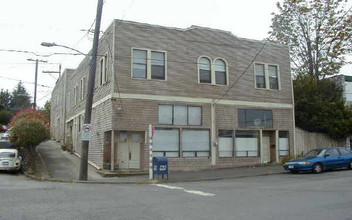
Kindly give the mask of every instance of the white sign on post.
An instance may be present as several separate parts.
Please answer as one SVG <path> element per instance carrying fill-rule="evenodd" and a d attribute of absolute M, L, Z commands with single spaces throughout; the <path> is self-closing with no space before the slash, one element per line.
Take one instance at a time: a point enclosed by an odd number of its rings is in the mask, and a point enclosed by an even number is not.
<path fill-rule="evenodd" d="M 92 125 L 90 124 L 83 124 L 81 137 L 82 141 L 90 141 L 91 132 L 92 128 Z"/>

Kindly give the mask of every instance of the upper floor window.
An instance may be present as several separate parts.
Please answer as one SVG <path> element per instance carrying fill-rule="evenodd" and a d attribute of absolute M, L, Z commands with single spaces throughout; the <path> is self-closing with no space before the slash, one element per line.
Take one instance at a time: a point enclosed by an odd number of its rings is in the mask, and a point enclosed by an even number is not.
<path fill-rule="evenodd" d="M 76 105 L 77 104 L 79 95 L 78 94 L 78 85 L 77 83 L 74 87 L 74 105 Z"/>
<path fill-rule="evenodd" d="M 211 62 L 208 58 L 202 57 L 199 61 L 199 73 L 200 83 L 211 83 Z"/>
<path fill-rule="evenodd" d="M 81 99 L 83 100 L 86 94 L 86 82 L 85 77 L 83 77 L 80 82 L 81 92 Z"/>
<path fill-rule="evenodd" d="M 146 78 L 147 76 L 147 51 L 141 50 L 133 50 L 133 78 Z"/>
<path fill-rule="evenodd" d="M 158 79 L 165 80 L 165 53 L 161 52 L 156 52 L 152 51 L 151 54 L 151 59 L 152 57 L 151 64 L 151 78 L 154 79 Z"/>
<path fill-rule="evenodd" d="M 132 62 L 132 78 L 153 79 L 166 80 L 166 52 L 161 51 L 157 51 L 145 49 L 133 49 L 132 52 L 132 57 L 133 55 Z"/>
<path fill-rule="evenodd" d="M 107 54 L 101 58 L 100 61 L 100 85 L 102 85 L 106 83 L 107 81 Z"/>
<path fill-rule="evenodd" d="M 224 59 L 217 59 L 213 62 L 207 57 L 200 57 L 198 61 L 198 65 L 199 83 L 207 83 L 215 85 L 227 85 L 228 81 L 227 65 Z"/>
<path fill-rule="evenodd" d="M 266 86 L 265 77 L 265 73 L 264 68 L 265 70 L 264 64 L 255 64 L 256 81 L 256 88 L 265 88 Z"/>
<path fill-rule="evenodd" d="M 278 90 L 280 89 L 279 78 L 279 73 L 278 69 L 279 69 L 277 65 L 272 65 L 255 63 L 255 78 L 256 88 L 262 88 Z"/>
<path fill-rule="evenodd" d="M 220 59 L 217 59 L 215 62 L 215 78 L 216 84 L 225 85 L 227 84 L 226 67 L 226 65 L 224 61 Z"/>
<path fill-rule="evenodd" d="M 277 68 L 278 70 L 277 66 L 273 65 L 269 65 L 268 67 L 269 75 L 269 79 L 270 89 L 277 89 L 275 90 L 279 89 L 278 82 L 278 73 Z"/>

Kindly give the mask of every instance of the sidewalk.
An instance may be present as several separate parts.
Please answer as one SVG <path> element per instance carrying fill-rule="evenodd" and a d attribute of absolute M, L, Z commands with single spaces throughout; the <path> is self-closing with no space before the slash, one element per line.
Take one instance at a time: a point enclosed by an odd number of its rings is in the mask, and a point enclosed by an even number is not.
<path fill-rule="evenodd" d="M 82 182 L 78 180 L 80 164 L 80 158 L 66 151 L 61 150 L 61 146 L 54 141 L 48 141 L 37 146 L 37 150 L 40 158 L 39 165 L 39 170 L 44 180 Z M 183 182 L 202 181 L 211 180 L 232 179 L 245 177 L 269 175 L 284 173 L 287 172 L 280 166 L 263 166 L 259 167 L 246 167 L 222 169 L 211 170 L 190 172 L 171 172 L 169 175 L 169 180 L 166 182 Z M 97 173 L 95 168 L 89 164 L 88 171 L 88 181 L 81 181 L 84 183 L 130 183 L 138 184 L 143 183 L 152 183 L 157 181 L 149 181 L 149 176 L 147 175 L 128 176 L 118 177 L 103 177 Z"/>

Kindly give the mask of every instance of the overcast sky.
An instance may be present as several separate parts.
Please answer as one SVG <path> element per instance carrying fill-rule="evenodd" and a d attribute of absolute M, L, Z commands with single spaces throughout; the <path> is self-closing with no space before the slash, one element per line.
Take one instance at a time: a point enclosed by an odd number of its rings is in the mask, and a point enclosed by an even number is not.
<path fill-rule="evenodd" d="M 49 55 L 53 53 L 69 53 L 73 52 L 59 47 L 49 48 L 40 46 L 41 42 L 47 41 L 72 47 L 86 53 L 91 49 L 93 36 L 85 31 L 90 28 L 95 18 L 96 12 L 97 0 L 8 0 L 10 1 L 0 0 L 0 89 L 7 89 L 12 91 L 20 79 L 33 97 L 35 64 L 26 59 L 38 59 L 47 61 L 47 64 L 40 63 L 38 73 L 38 93 L 37 98 L 38 106 L 42 106 L 50 97 L 58 75 L 54 73 L 50 75 L 41 71 L 58 71 L 60 62 L 63 68 L 76 68 L 83 58 L 82 56 L 62 55 L 55 55 L 44 57 L 28 53 L 8 52 L 2 50 L 17 50 L 34 52 L 43 55 Z M 101 28 L 102 32 L 109 26 L 114 19 L 121 19 L 172 27 L 185 28 L 195 25 L 225 30 L 231 32 L 239 37 L 261 40 L 266 37 L 271 25 L 271 12 L 277 12 L 276 5 L 277 0 L 180 0 L 176 1 L 166 0 L 106 0 L 103 9 Z M 348 68 L 344 68 L 341 72 L 347 74 Z"/>

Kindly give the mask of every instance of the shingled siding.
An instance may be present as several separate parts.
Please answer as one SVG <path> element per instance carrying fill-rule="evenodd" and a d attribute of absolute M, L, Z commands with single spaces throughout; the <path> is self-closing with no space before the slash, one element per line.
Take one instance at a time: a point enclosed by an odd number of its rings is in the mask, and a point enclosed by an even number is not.
<path fill-rule="evenodd" d="M 267 43 L 255 61 L 257 63 L 278 65 L 280 90 L 264 89 L 256 89 L 255 82 L 254 63 L 249 65 L 263 46 L 263 42 L 239 38 L 228 32 L 199 27 L 193 27 L 186 29 L 171 28 L 139 23 L 115 20 L 104 33 L 99 42 L 96 79 L 95 84 L 92 119 L 93 130 L 89 147 L 89 160 L 103 168 L 104 133 L 114 130 L 117 138 L 118 131 L 140 131 L 145 133 L 145 142 L 141 149 L 141 170 L 147 170 L 149 166 L 148 138 L 148 125 L 152 124 L 155 128 L 202 129 L 209 130 L 211 136 L 211 100 L 215 101 L 215 123 L 216 137 L 214 141 L 216 146 L 218 130 L 258 130 L 262 128 L 252 128 L 244 129 L 238 127 L 238 109 L 251 109 L 272 110 L 273 116 L 273 128 L 261 130 L 270 132 L 281 131 L 289 131 L 290 154 L 293 154 L 293 115 L 292 84 L 289 63 L 289 56 L 288 47 L 282 45 Z M 166 51 L 166 80 L 132 79 L 131 74 L 132 60 L 131 53 L 133 48 Z M 80 95 L 80 80 L 84 75 L 88 84 L 88 76 L 90 55 L 81 62 L 74 74 L 68 74 L 66 92 L 68 99 L 66 122 L 74 121 L 75 145 L 74 150 L 80 154 L 81 139 L 78 130 L 78 116 L 84 113 L 86 98 L 77 100 L 75 105 L 73 89 L 77 83 Z M 202 106 L 202 124 L 198 126 L 186 126 L 164 125 L 158 124 L 158 104 Z M 261 163 L 261 157 L 241 158 L 216 158 L 216 165 L 212 166 L 210 157 L 202 158 L 184 158 L 169 158 L 170 170 L 174 171 L 183 170 L 194 170 L 251 165 Z M 209 57 L 213 63 L 218 57 L 226 61 L 229 81 L 227 85 L 214 85 L 198 83 L 198 59 L 202 56 Z M 100 86 L 100 58 L 107 56 L 107 82 Z M 115 155 L 119 147 L 116 139 Z M 214 147 L 218 156 L 218 146 Z M 227 91 L 227 96 L 221 96 Z M 179 147 L 182 151 L 182 142 Z M 119 158 L 115 158 L 117 164 Z"/>
<path fill-rule="evenodd" d="M 261 48 L 264 44 L 259 41 L 250 40 L 238 38 L 227 32 L 196 27 L 188 29 L 177 29 L 134 23 L 116 21 L 115 48 L 115 71 L 118 82 L 124 82 L 118 84 L 119 92 L 124 93 L 147 94 L 177 96 L 218 99 L 223 95 L 226 90 L 239 78 Z M 288 47 L 281 45 L 267 43 L 262 51 L 255 61 L 259 63 L 274 64 L 279 66 L 281 90 L 255 89 L 255 84 L 254 65 L 251 65 L 245 74 L 239 79 L 237 83 L 223 99 L 259 102 L 267 102 L 292 104 L 292 90 Z M 132 48 L 145 48 L 155 50 L 167 51 L 167 81 L 136 79 L 131 79 L 131 52 Z M 229 85 L 225 86 L 202 84 L 198 84 L 198 69 L 197 62 L 199 57 L 204 55 L 210 57 L 213 61 L 217 58 L 221 58 L 227 61 L 228 65 L 229 81 Z M 115 92 L 118 92 L 117 87 L 115 87 Z"/>
<path fill-rule="evenodd" d="M 54 139 L 64 145 L 66 144 L 65 141 L 64 127 L 66 126 L 65 117 L 65 101 L 67 102 L 67 98 L 65 91 L 66 77 L 71 75 L 74 71 L 74 69 L 65 69 L 61 76 L 60 77 L 57 81 L 55 87 L 52 92 L 51 103 L 51 107 L 50 124 L 51 134 Z"/>
<path fill-rule="evenodd" d="M 197 129 L 202 129 L 211 130 L 211 105 L 208 103 L 196 103 L 188 102 L 166 101 L 135 99 L 117 99 L 113 100 L 113 122 L 112 126 L 114 130 L 144 131 L 148 138 L 148 125 L 151 124 L 156 128 L 160 128 Z M 202 106 L 202 126 L 188 126 L 166 125 L 158 124 L 158 106 L 161 104 L 186 105 L 191 106 Z M 248 158 L 217 158 L 216 165 L 212 167 L 210 158 L 169 158 L 169 166 L 171 171 L 192 170 L 197 170 L 213 168 L 220 168 L 253 165 L 260 164 L 260 157 Z M 247 129 L 239 128 L 238 123 L 238 109 L 248 108 L 248 106 L 217 105 L 215 108 L 216 118 L 216 130 L 260 130 L 258 129 Z M 272 110 L 274 119 L 273 128 L 267 128 L 261 130 L 275 131 L 273 130 L 289 131 L 289 139 L 291 154 L 293 154 L 293 144 L 292 109 L 274 109 L 255 107 L 257 109 L 261 109 Z M 147 170 L 149 161 L 148 145 L 149 141 L 147 137 L 145 144 L 141 150 L 142 154 L 141 161 L 141 169 Z M 218 147 L 216 147 L 217 154 L 218 156 Z M 119 146 L 116 144 L 116 151 Z M 215 142 L 217 142 L 217 136 Z"/>

